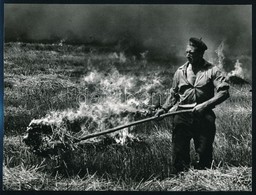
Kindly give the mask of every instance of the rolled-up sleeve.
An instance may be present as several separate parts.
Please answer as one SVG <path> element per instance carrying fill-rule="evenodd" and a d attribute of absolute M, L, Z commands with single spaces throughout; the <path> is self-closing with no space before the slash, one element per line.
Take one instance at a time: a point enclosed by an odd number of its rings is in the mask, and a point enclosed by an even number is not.
<path fill-rule="evenodd" d="M 217 92 L 223 90 L 227 90 L 229 89 L 229 85 L 226 80 L 226 78 L 222 71 L 217 67 L 214 67 L 213 70 L 213 82 L 215 89 L 216 87 Z"/>

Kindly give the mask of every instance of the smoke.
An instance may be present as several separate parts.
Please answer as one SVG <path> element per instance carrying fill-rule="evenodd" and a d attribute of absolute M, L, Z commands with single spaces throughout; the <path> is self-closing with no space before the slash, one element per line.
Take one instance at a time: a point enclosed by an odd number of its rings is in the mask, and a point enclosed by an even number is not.
<path fill-rule="evenodd" d="M 241 56 L 237 56 L 237 60 L 233 58 L 235 57 L 229 54 L 228 55 L 226 54 L 228 50 L 226 45 L 225 42 L 226 41 L 222 41 L 220 45 L 218 47 L 216 51 L 215 51 L 218 57 L 215 63 L 226 75 L 228 79 L 229 78 L 232 76 L 241 77 L 239 78 L 244 79 L 248 81 L 251 81 L 252 74 L 251 76 L 252 61 L 251 57 L 242 55 Z M 240 61 L 240 60 L 243 62 L 242 64 Z"/>
<path fill-rule="evenodd" d="M 243 79 L 244 79 L 244 72 L 241 66 L 242 66 L 242 63 L 239 62 L 239 60 L 237 60 L 234 67 L 235 69 L 231 71 L 228 75 L 229 76 L 237 76 Z"/>
<path fill-rule="evenodd" d="M 215 51 L 220 43 L 225 40 L 225 49 L 226 57 L 235 60 L 242 56 L 247 57 L 252 55 L 252 15 L 251 6 L 245 5 L 227 5 L 223 6 L 211 5 L 60 5 L 51 5 L 5 4 L 5 41 L 40 41 L 44 40 L 53 41 L 67 40 L 74 41 L 81 43 L 88 43 L 96 41 L 102 43 L 120 43 L 121 50 L 125 50 L 125 48 L 132 48 L 133 51 L 138 53 L 148 50 L 150 55 L 157 57 L 172 56 L 172 58 L 184 58 L 184 52 L 187 41 L 192 36 L 201 38 L 205 41 L 209 48 L 204 56 L 209 59 L 216 58 Z"/>
<path fill-rule="evenodd" d="M 222 41 L 221 44 L 220 44 L 215 52 L 217 53 L 218 59 L 218 66 L 222 71 L 224 67 L 223 66 L 223 62 L 225 58 L 223 51 L 224 49 L 224 41 Z"/>

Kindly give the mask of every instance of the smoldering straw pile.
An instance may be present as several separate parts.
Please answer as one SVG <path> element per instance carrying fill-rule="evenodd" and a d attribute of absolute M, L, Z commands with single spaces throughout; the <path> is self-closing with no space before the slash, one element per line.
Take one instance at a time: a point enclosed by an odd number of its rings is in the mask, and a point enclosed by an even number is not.
<path fill-rule="evenodd" d="M 113 69 L 108 75 L 93 71 L 80 80 L 87 83 L 89 94 L 98 90 L 98 94 L 105 94 L 103 99 L 93 102 L 83 102 L 77 110 L 73 109 L 62 111 L 55 111 L 40 119 L 36 119 L 32 120 L 28 127 L 24 141 L 35 154 L 49 158 L 58 158 L 60 164 L 66 163 L 61 170 L 72 171 L 82 167 L 83 170 L 89 169 L 94 172 L 97 166 L 101 171 L 106 170 L 100 166 L 107 166 L 108 158 L 106 154 L 116 155 L 116 159 L 138 159 L 137 163 L 144 161 L 154 152 L 150 146 L 151 139 L 150 135 L 154 134 L 154 122 L 124 129 L 118 132 L 107 135 L 94 138 L 78 144 L 74 142 L 85 135 L 111 128 L 151 116 L 154 114 L 151 104 L 150 94 L 157 89 L 160 91 L 164 89 L 158 76 L 150 79 L 143 77 L 138 78 L 134 77 L 129 77 L 119 74 L 117 70 Z M 125 87 L 125 98 L 120 98 L 119 90 Z M 123 166 L 130 166 L 134 169 L 133 165 L 136 160 Z M 147 169 L 142 168 L 143 175 L 145 171 L 149 173 L 151 172 Z M 94 157 L 100 158 L 99 162 L 95 162 Z M 116 169 L 116 165 L 113 165 L 109 170 Z M 146 82 L 144 86 L 139 85 L 142 81 Z M 120 160 L 119 165 L 123 164 L 124 160 Z M 81 161 L 78 168 L 77 161 Z M 167 157 L 162 156 L 161 158 L 167 159 Z M 104 161 L 101 155 L 105 156 Z M 132 171 L 133 175 L 136 172 Z"/>

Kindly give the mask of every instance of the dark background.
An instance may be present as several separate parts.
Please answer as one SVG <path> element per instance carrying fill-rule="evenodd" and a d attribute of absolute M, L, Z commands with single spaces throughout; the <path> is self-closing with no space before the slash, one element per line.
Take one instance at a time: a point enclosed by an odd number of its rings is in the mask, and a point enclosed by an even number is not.
<path fill-rule="evenodd" d="M 163 58 L 167 56 L 173 58 L 184 58 L 184 52 L 187 41 L 191 37 L 202 37 L 202 40 L 208 45 L 208 49 L 205 55 L 206 59 L 211 60 L 217 56 L 215 51 L 223 40 L 224 42 L 224 54 L 228 71 L 231 71 L 237 59 L 239 59 L 245 69 L 247 79 L 251 80 L 252 33 L 252 5 L 113 5 L 109 4 L 105 5 L 99 4 L 90 5 L 58 4 L 5 4 L 4 7 L 5 12 L 4 17 L 5 42 L 15 41 L 28 42 L 58 42 L 63 41 L 69 43 L 86 43 L 109 44 L 121 45 L 121 48 L 131 47 L 131 50 L 142 52 L 148 50 L 149 54 Z"/>

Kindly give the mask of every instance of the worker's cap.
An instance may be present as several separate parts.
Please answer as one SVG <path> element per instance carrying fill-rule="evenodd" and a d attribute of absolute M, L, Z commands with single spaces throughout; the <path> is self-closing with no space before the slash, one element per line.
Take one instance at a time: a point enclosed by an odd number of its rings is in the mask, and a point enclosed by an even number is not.
<path fill-rule="evenodd" d="M 203 51 L 207 50 L 208 47 L 206 45 L 201 39 L 200 37 L 200 39 L 192 37 L 192 38 L 189 39 L 189 45 L 196 48 L 200 51 L 201 51 L 205 52 Z"/>

